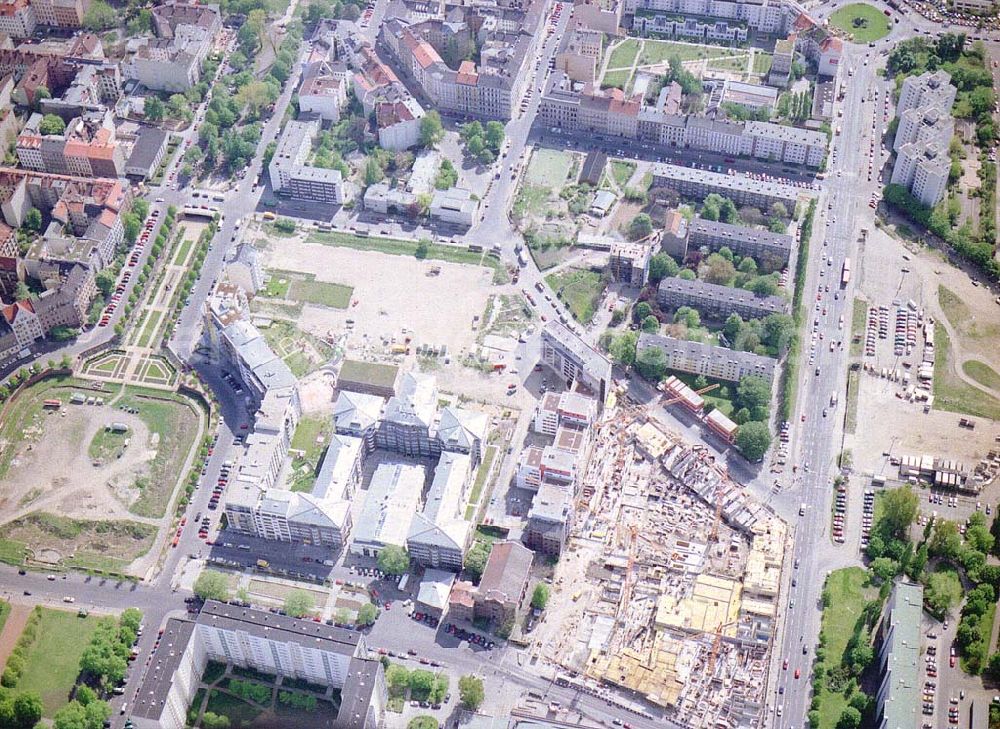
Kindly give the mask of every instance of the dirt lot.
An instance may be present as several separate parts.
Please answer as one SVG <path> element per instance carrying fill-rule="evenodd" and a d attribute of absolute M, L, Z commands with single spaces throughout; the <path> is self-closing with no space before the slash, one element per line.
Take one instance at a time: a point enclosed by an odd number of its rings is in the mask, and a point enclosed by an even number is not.
<path fill-rule="evenodd" d="M 449 353 L 457 357 L 473 345 L 476 336 L 472 328 L 472 316 L 483 312 L 492 287 L 492 271 L 486 268 L 340 248 L 285 239 L 278 245 L 271 245 L 266 252 L 266 267 L 316 274 L 317 280 L 330 280 L 331 271 L 336 274 L 339 283 L 353 285 L 355 306 L 343 311 L 304 305 L 299 320 L 300 328 L 320 338 L 336 338 L 346 333 L 345 344 L 349 352 L 362 355 L 365 360 L 389 357 L 391 345 L 411 335 L 413 344 L 445 345 Z M 430 276 L 431 268 L 440 268 L 439 274 Z"/>
<path fill-rule="evenodd" d="M 923 338 L 918 335 L 917 344 L 910 355 L 894 356 L 892 341 L 896 302 L 903 308 L 910 299 L 929 317 L 939 323 L 953 319 L 950 353 L 945 363 L 950 387 L 966 388 L 965 394 L 974 398 L 989 397 L 982 391 L 977 391 L 957 373 L 962 361 L 975 358 L 1000 371 L 1000 329 L 995 323 L 1000 315 L 1000 310 L 987 289 L 973 286 L 967 274 L 950 266 L 939 253 L 896 240 L 880 229 L 873 227 L 864 248 L 864 265 L 861 270 L 857 294 L 870 306 L 889 306 L 889 340 L 879 340 L 874 357 L 862 357 L 861 361 L 880 369 L 884 367 L 904 371 L 904 363 L 910 363 L 913 374 L 922 357 Z M 1000 433 L 996 424 L 981 418 L 974 432 L 958 428 L 959 414 L 935 408 L 925 415 L 922 403 L 911 403 L 897 397 L 904 386 L 868 373 L 861 373 L 857 410 L 857 433 L 845 439 L 845 447 L 851 449 L 855 468 L 863 472 L 893 474 L 882 454 L 926 454 L 959 459 L 971 466 L 995 446 L 994 436 Z M 955 293 L 961 304 L 950 306 L 951 318 L 946 318 L 938 296 L 941 285 Z"/>
<path fill-rule="evenodd" d="M 128 505 L 139 496 L 133 487 L 136 479 L 150 475 L 150 465 L 156 455 L 148 430 L 139 417 L 110 408 L 79 405 L 64 407 L 61 413 L 46 411 L 24 430 L 24 438 L 13 456 L 10 469 L 0 483 L 0 523 L 6 523 L 32 511 L 45 510 L 72 517 L 96 519 L 129 518 Z M 123 422 L 129 426 L 131 433 L 130 443 L 120 457 L 95 467 L 87 454 L 87 448 L 96 434 L 112 421 Z"/>

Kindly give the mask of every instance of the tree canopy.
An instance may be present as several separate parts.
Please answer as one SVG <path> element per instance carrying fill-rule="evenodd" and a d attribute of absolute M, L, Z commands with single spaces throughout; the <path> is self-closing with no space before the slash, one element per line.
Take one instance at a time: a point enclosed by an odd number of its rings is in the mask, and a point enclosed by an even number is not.
<path fill-rule="evenodd" d="M 409 569 L 410 559 L 408 554 L 404 548 L 393 545 L 388 545 L 379 552 L 378 559 L 378 565 L 379 569 L 388 574 L 395 575 L 402 575 Z"/>

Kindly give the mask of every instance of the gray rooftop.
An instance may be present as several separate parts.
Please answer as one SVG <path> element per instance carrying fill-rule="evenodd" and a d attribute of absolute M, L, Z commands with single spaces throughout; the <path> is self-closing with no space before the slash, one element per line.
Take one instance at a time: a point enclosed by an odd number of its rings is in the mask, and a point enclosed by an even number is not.
<path fill-rule="evenodd" d="M 136 698 L 131 711 L 131 716 L 155 721 L 159 721 L 164 708 L 166 699 L 174 682 L 174 678 L 194 630 L 195 622 L 170 617 L 160 638 L 160 646 L 155 653 L 136 694 Z"/>
<path fill-rule="evenodd" d="M 662 279 L 658 289 L 658 297 L 668 293 L 674 293 L 683 297 L 687 296 L 694 300 L 711 301 L 714 306 L 745 306 L 754 307 L 760 314 L 773 313 L 780 314 L 786 311 L 786 301 L 780 296 L 757 297 L 752 291 L 695 280 L 688 280 L 676 277 Z M 692 304 L 697 309 L 698 302 L 693 300 Z"/>
<path fill-rule="evenodd" d="M 889 676 L 882 709 L 884 718 L 881 726 L 885 729 L 914 729 L 918 724 L 918 708 L 920 704 L 920 685 L 921 643 L 920 628 L 922 616 L 922 586 L 907 582 L 897 582 L 888 603 L 889 632 L 882 650 L 887 656 L 885 669 Z"/>
<path fill-rule="evenodd" d="M 152 173 L 152 168 L 157 156 L 166 143 L 167 133 L 161 129 L 142 125 L 137 139 L 134 144 L 131 154 L 126 164 L 127 169 L 137 167 Z"/>
<path fill-rule="evenodd" d="M 572 353 L 581 363 L 582 367 L 587 374 L 597 380 L 609 381 L 611 376 L 611 361 L 598 351 L 594 349 L 566 327 L 556 321 L 550 321 L 545 326 L 542 338 L 546 338 Z"/>
<path fill-rule="evenodd" d="M 688 181 L 718 188 L 742 191 L 761 194 L 791 200 L 797 199 L 800 194 L 808 194 L 807 190 L 777 182 L 756 180 L 740 175 L 731 175 L 663 163 L 653 163 L 652 170 L 654 177 L 664 180 Z"/>
<path fill-rule="evenodd" d="M 786 251 L 791 251 L 794 240 L 790 235 L 736 225 L 696 217 L 688 223 L 689 236 L 693 237 L 704 236 L 715 238 L 731 238 L 736 244 L 740 241 L 752 241 L 759 245 Z"/>

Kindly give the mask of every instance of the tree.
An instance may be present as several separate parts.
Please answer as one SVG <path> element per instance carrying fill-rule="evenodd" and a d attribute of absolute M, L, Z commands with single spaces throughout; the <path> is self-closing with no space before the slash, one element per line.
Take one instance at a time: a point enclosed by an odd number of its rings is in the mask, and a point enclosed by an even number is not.
<path fill-rule="evenodd" d="M 27 286 L 23 281 L 19 281 L 15 288 L 15 300 L 22 301 L 31 298 L 31 293 Z"/>
<path fill-rule="evenodd" d="M 223 602 L 227 600 L 229 596 L 228 582 L 225 574 L 214 570 L 204 570 L 199 576 L 196 581 L 193 588 L 194 594 L 205 600 L 216 600 Z"/>
<path fill-rule="evenodd" d="M 776 201 L 770 206 L 769 213 L 771 217 L 778 218 L 790 218 L 786 207 L 781 201 Z"/>
<path fill-rule="evenodd" d="M 479 121 L 474 120 L 460 126 L 460 135 L 464 143 L 468 143 L 472 138 L 484 136 L 484 129 L 482 125 Z"/>
<path fill-rule="evenodd" d="M 42 226 L 42 219 L 41 212 L 36 208 L 32 207 L 25 215 L 24 224 L 27 229 L 34 231 L 40 231 Z"/>
<path fill-rule="evenodd" d="M 628 237 L 632 240 L 637 240 L 649 236 L 653 231 L 653 226 L 652 221 L 649 215 L 645 213 L 640 213 L 633 218 L 628 227 Z"/>
<path fill-rule="evenodd" d="M 757 462 L 762 460 L 771 444 L 771 436 L 766 422 L 751 421 L 740 425 L 737 431 L 735 443 L 737 447 L 750 462 Z"/>
<path fill-rule="evenodd" d="M 206 711 L 202 716 L 201 725 L 204 729 L 227 729 L 231 726 L 229 716 L 215 714 L 215 713 Z"/>
<path fill-rule="evenodd" d="M 776 294 L 778 290 L 778 281 L 774 275 L 766 275 L 764 276 L 758 276 L 750 280 L 744 287 L 760 297 L 772 296 Z"/>
<path fill-rule="evenodd" d="M 681 306 L 676 311 L 674 317 L 674 322 L 683 324 L 689 328 L 696 328 L 700 326 L 701 322 L 698 310 L 688 306 Z"/>
<path fill-rule="evenodd" d="M 43 135 L 61 135 L 65 132 L 66 125 L 62 118 L 55 114 L 45 114 L 39 123 L 39 133 Z"/>
<path fill-rule="evenodd" d="M 96 692 L 90 687 L 85 684 L 77 687 L 75 696 L 75 700 L 85 706 L 98 699 Z"/>
<path fill-rule="evenodd" d="M 427 258 L 429 251 L 429 242 L 425 239 L 420 239 L 415 250 L 414 254 L 416 258 L 422 260 Z"/>
<path fill-rule="evenodd" d="M 947 559 L 956 559 L 962 549 L 962 539 L 957 524 L 953 521 L 942 519 L 936 519 L 933 533 L 928 545 L 930 555 Z"/>
<path fill-rule="evenodd" d="M 481 577 L 490 553 L 491 547 L 484 542 L 476 542 L 466 555 L 464 566 L 465 571 L 476 581 Z"/>
<path fill-rule="evenodd" d="M 989 658 L 985 672 L 986 676 L 994 682 L 1000 680 L 1000 653 L 994 653 Z"/>
<path fill-rule="evenodd" d="M 544 583 L 537 583 L 533 591 L 531 601 L 531 607 L 540 610 L 544 610 L 546 607 L 550 593 L 548 585 Z"/>
<path fill-rule="evenodd" d="M 951 609 L 962 597 L 961 583 L 953 572 L 945 571 L 932 572 L 927 579 L 927 584 L 924 596 L 925 603 L 932 614 L 940 618 L 944 618 Z"/>
<path fill-rule="evenodd" d="M 917 516 L 919 505 L 919 499 L 909 486 L 894 488 L 883 492 L 882 509 L 882 521 L 886 526 L 890 537 L 902 537 Z"/>
<path fill-rule="evenodd" d="M 144 106 L 144 112 L 145 118 L 149 121 L 155 122 L 160 121 L 164 118 L 166 111 L 165 105 L 160 98 L 154 95 L 145 99 Z"/>
<path fill-rule="evenodd" d="M 706 282 L 719 285 L 729 285 L 736 277 L 736 270 L 732 262 L 717 253 L 713 253 L 707 257 L 702 265 L 702 277 Z"/>
<path fill-rule="evenodd" d="M 659 382 L 665 376 L 667 369 L 667 362 L 665 354 L 659 347 L 651 346 L 636 354 L 635 366 L 638 372 L 645 378 L 653 382 Z"/>
<path fill-rule="evenodd" d="M 141 222 L 137 216 L 130 211 L 121 215 L 123 225 L 124 237 L 129 244 L 134 243 L 137 238 L 142 226 Z"/>
<path fill-rule="evenodd" d="M 482 136 L 477 136 L 469 139 L 466 145 L 466 151 L 471 155 L 478 158 L 486 149 Z"/>
<path fill-rule="evenodd" d="M 43 710 L 43 705 L 40 697 L 36 692 L 28 691 L 18 695 L 13 702 L 13 711 L 15 720 L 18 726 L 27 729 L 33 727 L 41 721 Z"/>
<path fill-rule="evenodd" d="M 115 27 L 118 22 L 118 16 L 115 10 L 103 0 L 93 0 L 85 14 L 83 20 L 84 27 L 93 31 L 98 31 L 107 30 Z"/>
<path fill-rule="evenodd" d="M 379 614 L 378 608 L 373 603 L 367 603 L 362 605 L 358 612 L 357 623 L 361 625 L 368 626 L 374 624 Z"/>
<path fill-rule="evenodd" d="M 737 385 L 736 396 L 736 404 L 740 407 L 751 409 L 757 406 L 764 406 L 769 405 L 771 396 L 771 384 L 761 376 L 749 375 L 742 378 Z"/>
<path fill-rule="evenodd" d="M 609 352 L 616 363 L 626 367 L 630 366 L 635 363 L 636 357 L 636 350 L 638 335 L 634 332 L 628 331 L 613 339 L 610 347 Z"/>
<path fill-rule="evenodd" d="M 436 146 L 443 139 L 444 131 L 440 116 L 437 111 L 430 111 L 421 119 L 420 126 L 420 142 L 423 146 L 430 147 Z"/>
<path fill-rule="evenodd" d="M 71 701 L 56 712 L 53 718 L 53 726 L 57 729 L 89 729 L 85 708 L 79 702 Z"/>
<path fill-rule="evenodd" d="M 287 614 L 296 617 L 303 617 L 310 614 L 313 610 L 315 605 L 312 595 L 304 590 L 292 590 L 286 597 L 284 603 L 284 609 Z"/>
<path fill-rule="evenodd" d="M 855 707 L 849 706 L 843 710 L 837 722 L 836 729 L 858 729 L 861 723 L 861 714 Z"/>
<path fill-rule="evenodd" d="M 434 681 L 434 675 L 429 671 L 421 669 L 416 669 L 410 672 L 408 684 L 411 691 L 417 693 L 418 695 L 425 696 L 431 691 Z"/>
<path fill-rule="evenodd" d="M 403 575 L 409 568 L 410 558 L 405 549 L 394 545 L 388 545 L 379 552 L 378 557 L 378 565 L 379 569 L 388 574 L 395 575 Z"/>
<path fill-rule="evenodd" d="M 385 670 L 385 676 L 387 685 L 390 692 L 396 694 L 404 692 L 409 687 L 409 671 L 404 667 L 398 664 L 392 664 Z"/>
<path fill-rule="evenodd" d="M 384 169 L 377 158 L 374 156 L 369 156 L 366 161 L 364 171 L 364 180 L 366 185 L 371 185 L 380 182 L 384 179 L 385 173 Z"/>
<path fill-rule="evenodd" d="M 663 278 L 676 276 L 679 270 L 678 264 L 669 255 L 662 253 L 651 256 L 649 264 L 649 279 L 651 284 L 658 284 Z"/>
<path fill-rule="evenodd" d="M 651 315 L 643 319 L 641 326 L 643 332 L 650 333 L 655 333 L 659 331 L 660 324 L 658 319 L 654 316 Z"/>
<path fill-rule="evenodd" d="M 489 121 L 485 127 L 485 143 L 488 149 L 498 155 L 505 140 L 505 129 L 502 123 L 498 121 Z"/>
<path fill-rule="evenodd" d="M 461 703 L 463 707 L 471 711 L 475 711 L 482 703 L 485 697 L 483 682 L 480 678 L 472 675 L 466 675 L 459 678 L 459 694 Z"/>
<path fill-rule="evenodd" d="M 899 563 L 888 557 L 880 557 L 872 561 L 871 567 L 871 571 L 880 581 L 885 582 L 889 581 L 897 574 L 899 567 Z"/>
<path fill-rule="evenodd" d="M 965 537 L 967 542 L 973 549 L 984 553 L 988 553 L 992 551 L 995 540 L 993 536 L 985 526 L 981 524 L 973 524 L 967 528 Z M 982 512 L 976 512 L 978 515 Z"/>
<path fill-rule="evenodd" d="M 640 322 L 650 315 L 652 314 L 652 306 L 647 302 L 643 301 L 636 304 L 633 311 L 635 320 Z"/>
<path fill-rule="evenodd" d="M 439 723 L 436 718 L 428 715 L 421 715 L 415 717 L 408 722 L 407 729 L 438 729 Z"/>

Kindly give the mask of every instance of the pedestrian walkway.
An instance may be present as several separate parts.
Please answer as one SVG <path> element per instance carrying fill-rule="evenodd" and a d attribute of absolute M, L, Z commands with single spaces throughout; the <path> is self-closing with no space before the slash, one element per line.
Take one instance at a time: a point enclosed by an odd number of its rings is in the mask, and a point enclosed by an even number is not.
<path fill-rule="evenodd" d="M 32 606 L 18 603 L 10 603 L 11 610 L 0 636 L 0 665 L 4 665 L 12 652 L 25 626 L 32 611 Z"/>

